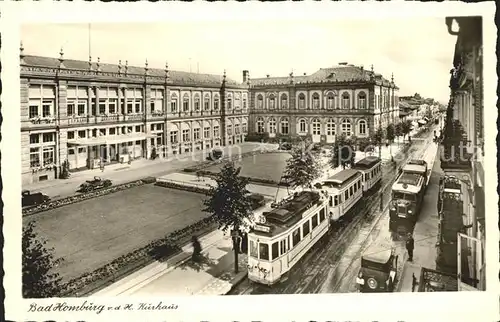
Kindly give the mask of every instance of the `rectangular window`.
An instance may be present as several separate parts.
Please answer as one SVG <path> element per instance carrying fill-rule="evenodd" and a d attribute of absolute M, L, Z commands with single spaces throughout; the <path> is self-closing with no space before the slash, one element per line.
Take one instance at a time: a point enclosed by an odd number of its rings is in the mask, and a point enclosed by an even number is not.
<path fill-rule="evenodd" d="M 135 132 L 141 132 L 141 127 L 142 126 L 139 125 L 135 126 Z"/>
<path fill-rule="evenodd" d="M 108 102 L 108 110 L 109 114 L 116 114 L 117 112 L 117 99 L 109 99 Z"/>
<path fill-rule="evenodd" d="M 78 115 L 81 116 L 85 115 L 86 114 L 86 110 L 87 102 L 85 101 L 78 101 Z"/>
<path fill-rule="evenodd" d="M 195 128 L 193 131 L 193 134 L 194 140 L 199 140 L 200 138 L 200 130 L 199 128 Z"/>
<path fill-rule="evenodd" d="M 40 143 L 40 135 L 38 134 L 31 134 L 30 137 L 30 144 L 36 144 Z"/>
<path fill-rule="evenodd" d="M 182 131 L 182 138 L 183 142 L 190 141 L 190 139 L 189 130 L 187 129 L 183 130 Z"/>
<path fill-rule="evenodd" d="M 279 244 L 280 243 L 276 242 L 272 244 L 272 257 L 271 259 L 273 260 L 279 257 Z"/>
<path fill-rule="evenodd" d="M 189 100 L 184 100 L 183 103 L 183 112 L 188 112 L 189 110 Z"/>
<path fill-rule="evenodd" d="M 43 133 L 43 142 L 45 143 L 50 142 L 54 142 L 55 133 Z"/>
<path fill-rule="evenodd" d="M 250 243 L 250 256 L 256 258 L 258 258 L 258 252 L 257 243 L 255 241 L 251 240 Z"/>
<path fill-rule="evenodd" d="M 30 166 L 31 168 L 40 166 L 40 148 L 30 148 Z"/>
<path fill-rule="evenodd" d="M 133 113 L 134 104 L 133 100 L 129 99 L 127 101 L 127 113 Z"/>
<path fill-rule="evenodd" d="M 303 230 L 302 228 L 303 233 L 303 237 L 307 236 L 309 234 L 310 230 L 310 224 L 309 220 L 307 221 L 303 224 Z"/>
<path fill-rule="evenodd" d="M 318 216 L 317 214 L 315 215 L 311 218 L 312 229 L 314 230 L 318 225 Z"/>
<path fill-rule="evenodd" d="M 242 131 L 243 133 L 247 133 L 247 125 L 245 122 L 242 126 Z"/>
<path fill-rule="evenodd" d="M 210 104 L 209 100 L 206 99 L 204 102 L 204 110 L 206 111 L 210 110 Z"/>
<path fill-rule="evenodd" d="M 325 208 L 322 208 L 319 213 L 319 221 L 322 222 L 325 220 Z"/>
<path fill-rule="evenodd" d="M 172 100 L 170 103 L 170 107 L 171 113 L 176 113 L 177 111 L 177 102 L 176 100 Z"/>
<path fill-rule="evenodd" d="M 141 108 L 142 106 L 141 101 L 137 100 L 135 102 L 135 111 L 136 113 L 140 113 L 142 112 L 142 108 Z"/>
<path fill-rule="evenodd" d="M 210 127 L 205 127 L 204 130 L 204 138 L 209 138 L 210 136 Z"/>
<path fill-rule="evenodd" d="M 240 134 L 240 126 L 241 125 L 237 124 L 235 126 L 235 134 L 238 135 Z"/>
<path fill-rule="evenodd" d="M 73 131 L 68 131 L 67 134 L 67 139 L 71 140 L 75 138 L 75 132 Z"/>
<path fill-rule="evenodd" d="M 153 131 L 155 131 L 155 124 L 151 124 L 150 126 L 150 130 Z"/>
<path fill-rule="evenodd" d="M 106 99 L 99 99 L 99 114 L 102 115 L 106 114 Z"/>
<path fill-rule="evenodd" d="M 227 100 L 227 109 L 231 110 L 232 108 L 232 100 L 233 99 L 229 98 Z"/>
<path fill-rule="evenodd" d="M 34 118 L 39 116 L 39 101 L 37 100 L 30 100 L 29 111 L 29 118 Z"/>
<path fill-rule="evenodd" d="M 228 135 L 232 135 L 233 134 L 232 131 L 232 125 L 227 125 L 227 133 Z"/>
<path fill-rule="evenodd" d="M 247 107 L 247 101 L 244 97 L 243 102 L 243 109 L 246 109 Z"/>
<path fill-rule="evenodd" d="M 259 243 L 259 259 L 264 260 L 269 260 L 269 245 L 264 243 Z"/>
<path fill-rule="evenodd" d="M 54 163 L 54 147 L 44 147 L 43 150 L 43 164 L 45 165 L 49 165 Z"/>
<path fill-rule="evenodd" d="M 219 138 L 220 135 L 219 130 L 219 126 L 214 126 L 214 138 Z"/>
<path fill-rule="evenodd" d="M 81 130 L 79 131 L 78 132 L 78 137 L 81 138 L 86 138 L 86 132 L 85 130 Z"/>
<path fill-rule="evenodd" d="M 106 136 L 106 129 L 99 129 L 99 136 Z"/>
<path fill-rule="evenodd" d="M 109 128 L 109 135 L 116 135 L 116 128 Z"/>
<path fill-rule="evenodd" d="M 170 134 L 170 142 L 175 144 L 178 143 L 178 131 L 171 131 Z"/>
<path fill-rule="evenodd" d="M 300 242 L 301 238 L 300 232 L 300 228 L 297 228 L 292 234 L 293 247 L 294 247 Z"/>
<path fill-rule="evenodd" d="M 219 101 L 220 100 L 216 99 L 214 101 L 214 110 L 217 111 L 219 110 Z"/>
<path fill-rule="evenodd" d="M 42 104 L 42 116 L 45 117 L 51 117 L 53 114 L 53 101 L 49 100 L 44 100 Z"/>
<path fill-rule="evenodd" d="M 75 102 L 73 101 L 68 101 L 67 106 L 67 114 L 68 116 L 72 116 L 75 115 L 75 110 L 76 112 L 75 106 Z"/>

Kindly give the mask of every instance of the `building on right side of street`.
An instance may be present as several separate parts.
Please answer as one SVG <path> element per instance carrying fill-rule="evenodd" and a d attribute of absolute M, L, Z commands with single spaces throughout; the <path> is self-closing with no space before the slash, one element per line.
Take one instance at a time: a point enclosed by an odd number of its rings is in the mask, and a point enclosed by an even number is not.
<path fill-rule="evenodd" d="M 438 204 L 439 218 L 438 254 L 436 261 L 436 270 L 422 268 L 419 291 L 423 292 L 433 290 L 449 291 L 455 289 L 459 291 L 485 290 L 485 258 L 484 254 L 485 236 L 485 218 L 484 173 L 483 159 L 484 155 L 483 96 L 482 17 L 447 17 L 446 22 L 449 33 L 457 37 L 450 82 L 450 98 L 446 114 L 440 156 L 441 165 L 444 175 L 440 181 L 440 192 Z"/>

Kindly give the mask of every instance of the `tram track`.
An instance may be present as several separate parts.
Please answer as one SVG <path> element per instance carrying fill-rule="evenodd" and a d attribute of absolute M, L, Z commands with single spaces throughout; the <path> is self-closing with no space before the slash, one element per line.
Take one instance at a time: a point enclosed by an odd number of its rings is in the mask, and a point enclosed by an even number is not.
<path fill-rule="evenodd" d="M 347 248 L 359 234 L 362 234 L 360 246 L 342 274 L 334 284 L 335 291 L 339 288 L 343 279 L 347 274 L 355 259 L 359 256 L 369 240 L 369 238 L 384 216 L 390 204 L 388 196 L 392 192 L 389 188 L 397 178 L 397 167 L 393 167 L 390 162 L 382 166 L 387 172 L 382 175 L 380 193 L 374 192 L 365 202 L 361 204 L 361 208 L 354 212 L 344 225 L 340 224 L 338 229 L 329 231 L 288 273 L 288 279 L 270 287 L 250 282 L 247 278 L 228 294 L 279 294 L 318 293 L 321 289 L 330 272 L 337 270 L 341 264 L 341 257 L 345 252 Z M 421 157 L 430 142 L 426 140 L 420 146 L 412 146 L 404 159 L 398 164 L 403 164 L 417 152 Z M 379 208 L 380 198 L 387 200 L 381 212 Z M 363 229 L 361 222 L 370 222 L 369 226 Z M 332 255 L 327 253 L 334 248 Z"/>

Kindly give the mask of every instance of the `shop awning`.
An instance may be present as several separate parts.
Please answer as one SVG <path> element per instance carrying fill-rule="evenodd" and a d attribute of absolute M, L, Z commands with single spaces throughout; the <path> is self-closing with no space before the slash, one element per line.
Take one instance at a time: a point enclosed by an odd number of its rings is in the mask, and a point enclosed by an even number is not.
<path fill-rule="evenodd" d="M 153 138 L 157 136 L 155 135 L 140 133 L 137 134 L 132 134 L 113 136 L 104 136 L 92 138 L 82 138 L 70 140 L 67 142 L 69 145 L 86 146 L 102 145 L 117 144 L 134 141 L 138 141 L 145 140 L 148 138 Z"/>

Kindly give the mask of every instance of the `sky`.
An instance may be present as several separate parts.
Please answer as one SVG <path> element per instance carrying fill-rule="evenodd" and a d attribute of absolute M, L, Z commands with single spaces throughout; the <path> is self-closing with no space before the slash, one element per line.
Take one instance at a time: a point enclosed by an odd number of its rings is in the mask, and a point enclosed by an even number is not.
<path fill-rule="evenodd" d="M 58 57 L 62 47 L 65 58 L 87 60 L 90 53 L 94 62 L 99 56 L 101 62 L 115 63 L 128 61 L 129 65 L 144 66 L 146 58 L 150 68 L 164 68 L 167 61 L 171 70 L 177 70 L 216 74 L 222 74 L 226 69 L 228 77 L 238 81 L 242 80 L 242 70 L 249 70 L 251 78 L 270 76 L 287 76 L 293 69 L 294 75 L 311 74 L 321 68 L 332 67 L 343 61 L 368 68 L 373 65 L 375 71 L 390 79 L 393 72 L 396 85 L 400 88 L 400 96 L 412 95 L 417 92 L 423 97 L 432 98 L 446 104 L 450 95 L 448 87 L 456 37 L 448 34 L 444 18 L 404 18 L 406 19 L 310 21 L 261 21 L 254 23 L 247 21 L 225 21 L 150 23 L 66 24 L 26 24 L 21 27 L 21 37 L 25 54 Z"/>

